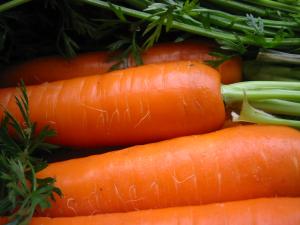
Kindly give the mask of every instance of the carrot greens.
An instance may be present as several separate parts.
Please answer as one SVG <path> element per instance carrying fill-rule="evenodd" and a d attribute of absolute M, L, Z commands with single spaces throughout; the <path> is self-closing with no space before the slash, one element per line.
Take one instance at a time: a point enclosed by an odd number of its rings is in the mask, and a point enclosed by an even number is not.
<path fill-rule="evenodd" d="M 0 12 L 2 12 L 6 11 L 10 9 L 26 3 L 32 0 L 11 0 L 13 1 L 9 1 L 0 5 Z"/>
<path fill-rule="evenodd" d="M 222 85 L 222 91 L 223 99 L 226 105 L 232 108 L 240 109 L 240 115 L 236 114 L 233 115 L 233 121 L 242 121 L 254 123 L 284 125 L 291 126 L 300 129 L 300 82 L 291 82 L 269 81 L 247 81 L 249 82 L 244 82 L 227 85 Z"/>
<path fill-rule="evenodd" d="M 0 200 L 0 216 L 9 216 L 9 225 L 16 224 L 24 225 L 29 223 L 33 214 L 37 208 L 43 210 L 50 207 L 49 199 L 54 197 L 54 193 L 61 195 L 60 190 L 54 186 L 55 180 L 50 177 L 40 179 L 36 177 L 36 173 L 48 166 L 45 161 L 34 155 L 37 151 L 53 149 L 55 146 L 44 142 L 46 138 L 56 135 L 54 131 L 48 127 L 44 127 L 40 132 L 36 133 L 36 123 L 32 122 L 29 117 L 29 104 L 25 86 L 20 86 L 21 96 L 14 98 L 24 121 L 22 124 L 16 120 L 14 116 L 7 111 L 4 112 L 4 117 L 0 123 Z M 11 131 L 15 132 L 15 138 L 12 138 Z"/>
<path fill-rule="evenodd" d="M 73 56 L 78 52 L 97 48 L 98 49 L 119 41 L 118 34 L 132 40 L 132 25 L 138 24 L 140 31 L 135 34 L 140 46 L 144 49 L 150 47 L 164 36 L 170 34 L 169 39 L 174 40 L 187 35 L 194 37 L 200 36 L 213 39 L 220 43 L 222 48 L 244 54 L 252 46 L 267 49 L 271 48 L 282 49 L 288 52 L 300 46 L 299 29 L 300 20 L 299 1 L 293 1 L 241 1 L 207 0 L 203 1 L 193 0 L 165 0 L 161 1 L 145 0 L 104 1 L 100 0 L 45 0 L 41 1 L 19 0 L 13 0 L 0 4 L 0 43 L 4 46 L 0 49 L 5 55 L 22 58 L 19 51 L 33 56 L 37 54 L 56 53 L 69 57 Z M 120 47 L 124 52 L 128 49 L 135 50 L 133 46 L 128 45 L 124 48 Z M 25 43 L 21 37 L 31 37 Z M 25 36 L 23 32 L 28 32 Z"/>
<path fill-rule="evenodd" d="M 205 5 L 206 1 L 199 3 L 199 1 L 178 1 L 168 0 L 156 2 L 143 1 L 135 7 L 129 7 L 119 4 L 121 3 L 114 4 L 99 0 L 81 0 L 81 2 L 94 6 L 109 10 L 116 7 L 120 11 L 129 16 L 147 21 L 148 25 L 144 34 L 148 34 L 151 29 L 152 33 L 145 42 L 146 47 L 151 47 L 158 39 L 161 33 L 162 27 L 166 27 L 166 32 L 175 29 L 215 39 L 223 44 L 227 48 L 232 49 L 230 42 L 240 45 L 246 46 L 251 45 L 266 48 L 300 46 L 300 38 L 296 37 L 299 30 L 298 12 L 297 8 L 288 11 L 295 14 L 282 17 L 279 21 L 267 16 L 263 18 L 247 12 L 246 15 L 241 16 L 224 11 L 209 8 Z M 274 1 L 268 1 L 269 7 L 272 10 L 274 6 Z M 283 3 L 279 4 L 290 8 L 289 4 Z M 284 11 L 280 14 L 285 15 L 289 12 Z M 134 5 L 132 1 L 129 1 L 130 5 Z M 234 48 L 237 52 L 240 48 Z M 251 3 L 242 3 L 248 5 Z M 145 9 L 140 9 L 142 7 Z"/>

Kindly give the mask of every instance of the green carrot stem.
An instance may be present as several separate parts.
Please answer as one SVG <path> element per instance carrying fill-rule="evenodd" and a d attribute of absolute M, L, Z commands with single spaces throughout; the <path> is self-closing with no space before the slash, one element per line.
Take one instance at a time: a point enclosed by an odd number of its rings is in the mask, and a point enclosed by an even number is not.
<path fill-rule="evenodd" d="M 207 19 L 211 22 L 209 23 L 225 28 L 227 28 L 243 32 L 255 32 L 255 29 L 246 25 L 227 19 L 226 18 L 214 15 L 208 13 Z M 275 36 L 276 34 L 274 31 L 264 30 L 264 34 L 268 36 Z M 201 12 L 200 10 L 199 12 Z M 203 12 L 205 12 L 204 10 Z"/>
<path fill-rule="evenodd" d="M 223 85 L 222 88 L 224 91 L 233 89 L 248 90 L 264 90 L 271 89 L 290 90 L 296 90 L 300 91 L 300 82 L 289 82 L 269 81 L 248 81 L 246 82 L 235 83 L 233 84 L 227 85 Z"/>
<path fill-rule="evenodd" d="M 240 121 L 253 123 L 262 124 L 282 125 L 294 127 L 300 129 L 300 122 L 299 120 L 295 120 L 285 119 L 279 118 L 264 112 L 260 110 L 256 109 L 249 104 L 247 100 L 246 99 L 243 103 L 242 109 L 240 113 L 240 115 L 236 114 L 233 114 L 233 120 L 234 122 L 238 122 Z"/>
<path fill-rule="evenodd" d="M 258 7 L 252 6 L 238 1 L 238 2 L 230 0 L 207 0 L 205 1 L 211 2 L 216 4 L 227 8 L 236 10 L 240 12 L 246 12 L 255 14 L 260 16 L 264 16 L 267 14 L 266 11 Z"/>
<path fill-rule="evenodd" d="M 264 111 L 270 113 L 274 114 L 278 114 L 292 116 L 299 116 L 300 118 L 300 103 L 296 102 L 292 102 L 278 99 L 269 99 L 265 100 L 260 100 L 252 102 L 249 103 L 256 108 Z"/>
<path fill-rule="evenodd" d="M 244 0 L 244 1 L 261 6 L 263 6 L 276 9 L 283 11 L 290 12 L 299 13 L 300 11 L 300 7 L 294 6 L 296 5 L 291 5 L 276 1 L 270 0 L 254 0 L 256 1 L 250 0 Z"/>
<path fill-rule="evenodd" d="M 221 11 L 217 10 L 210 9 L 202 7 L 198 7 L 198 8 L 193 10 L 193 12 L 206 12 L 210 14 L 210 15 L 219 16 L 220 19 L 227 19 L 232 21 L 236 23 L 237 22 L 246 22 L 248 19 L 245 17 L 236 15 Z M 275 28 L 279 29 L 288 27 L 297 29 L 298 31 L 299 29 L 299 23 L 298 23 L 295 21 L 275 20 L 274 20 L 262 18 L 260 19 L 263 21 L 264 27 Z"/>
<path fill-rule="evenodd" d="M 0 12 L 3 12 L 18 6 L 26 3 L 32 0 L 12 0 L 10 1 L 9 1 L 0 5 Z"/>
<path fill-rule="evenodd" d="M 266 19 L 262 19 L 263 22 L 265 27 L 274 28 L 279 28 L 277 29 L 289 27 L 292 28 L 299 30 L 300 30 L 299 25 L 300 24 L 294 21 L 275 20 Z"/>
<path fill-rule="evenodd" d="M 266 62 L 270 62 L 283 64 L 287 64 L 300 65 L 300 55 L 298 54 L 293 54 L 279 51 L 273 50 L 262 50 L 258 53 L 257 60 Z"/>
<path fill-rule="evenodd" d="M 234 120 L 248 122 L 269 124 L 286 125 L 300 128 L 300 121 L 295 119 L 287 119 L 276 117 L 267 113 L 272 113 L 281 116 L 293 116 L 300 117 L 300 82 L 258 81 L 250 81 L 244 82 L 222 86 L 222 94 L 225 105 L 231 108 L 238 108 L 239 110 L 242 103 L 242 107 L 240 111 L 240 116 Z"/>
<path fill-rule="evenodd" d="M 243 70 L 244 76 L 246 80 L 255 80 L 282 81 L 300 81 L 300 67 L 294 67 L 281 65 L 273 64 L 257 61 L 247 61 L 243 63 Z"/>
<path fill-rule="evenodd" d="M 125 2 L 135 7 L 135 8 L 143 10 L 144 9 L 147 7 L 148 3 L 152 3 L 147 0 L 125 0 Z"/>
<path fill-rule="evenodd" d="M 237 40 L 236 36 L 228 33 L 213 31 L 203 28 L 196 26 L 183 23 L 175 21 L 173 21 L 172 24 L 172 28 L 176 28 L 183 31 L 196 34 L 205 36 L 210 38 L 223 39 L 230 41 L 237 41 Z M 157 16 L 153 16 L 152 14 L 136 10 L 121 6 L 113 4 L 112 3 L 113 6 L 118 8 L 126 15 L 152 22 L 157 20 L 160 18 Z M 102 8 L 106 9 L 111 10 L 111 5 L 108 3 L 104 1 L 98 0 L 81 0 L 82 2 Z M 246 43 L 250 43 L 255 44 L 255 41 L 251 40 L 250 38 L 244 37 L 240 37 L 240 40 Z M 300 37 L 299 39 L 299 45 L 300 43 Z"/>
<path fill-rule="evenodd" d="M 246 75 L 244 76 L 245 80 L 250 81 L 275 81 L 292 82 L 299 82 L 300 80 L 300 79 L 294 78 L 289 77 L 284 75 L 285 76 L 271 74 L 261 73 L 257 74 Z"/>
<path fill-rule="evenodd" d="M 223 85 L 222 92 L 224 101 L 228 104 L 233 104 L 237 102 L 242 102 L 243 100 L 243 94 L 245 93 L 249 101 L 265 99 L 279 99 L 300 102 L 300 91 L 288 90 L 273 89 L 261 90 L 246 90 L 230 88 L 230 89 L 226 88 L 225 89 Z"/>
<path fill-rule="evenodd" d="M 173 21 L 170 27 L 180 30 L 199 35 L 211 38 L 230 41 L 234 42 L 239 41 L 243 43 L 252 45 L 257 46 L 260 44 L 251 38 L 241 35 L 237 36 L 233 34 L 223 31 L 217 31 L 209 29 L 202 28 L 197 26 L 183 23 L 175 21 Z M 125 7 L 111 4 L 118 8 L 126 15 L 152 22 L 157 20 L 160 18 L 157 16 L 153 16 L 152 14 L 132 9 Z M 80 0 L 81 2 L 95 6 L 105 9 L 111 10 L 111 5 L 105 1 L 97 0 Z M 287 38 L 278 43 L 282 46 L 287 46 L 300 45 L 300 38 Z M 268 44 L 273 44 L 273 38 L 265 38 L 265 42 Z"/>

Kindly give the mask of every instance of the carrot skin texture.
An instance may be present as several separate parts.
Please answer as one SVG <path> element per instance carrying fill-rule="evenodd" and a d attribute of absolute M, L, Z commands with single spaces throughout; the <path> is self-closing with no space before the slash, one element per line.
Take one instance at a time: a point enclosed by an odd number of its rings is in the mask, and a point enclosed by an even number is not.
<path fill-rule="evenodd" d="M 118 151 L 88 157 L 50 164 L 47 168 L 39 173 L 38 177 L 55 177 L 57 181 L 56 185 L 64 192 L 64 198 L 57 198 L 52 207 L 42 215 L 53 217 L 88 215 L 102 213 L 122 212 L 138 210 L 213 203 L 274 196 L 293 197 L 300 196 L 300 132 L 291 128 L 271 126 L 248 125 L 229 128 L 206 134 L 183 137 L 156 143 L 133 147 Z"/>
<path fill-rule="evenodd" d="M 98 74 L 102 74 L 108 72 L 115 63 L 110 60 L 110 56 L 108 52 L 91 52 L 81 54 L 71 59 L 66 59 L 62 57 L 54 56 L 39 58 L 11 67 L 4 71 L 0 75 L 1 80 L 0 87 L 16 86 L 22 77 L 26 85 L 42 84 L 40 83 L 69 79 L 82 76 L 88 76 Z M 202 62 L 215 59 L 215 57 L 208 54 L 213 49 L 213 45 L 207 43 L 187 42 L 183 42 L 181 43 L 166 43 L 155 46 L 146 51 L 142 55 L 143 63 L 148 64 L 177 61 L 190 60 Z M 221 74 L 221 79 L 222 83 L 227 84 L 242 81 L 242 63 L 240 57 L 236 57 L 226 61 L 217 68 Z M 133 58 L 129 57 L 127 60 L 126 65 L 121 65 L 121 67 L 134 67 L 136 64 Z"/>
<path fill-rule="evenodd" d="M 83 217 L 55 218 L 37 217 L 32 219 L 31 225 L 103 225 L 101 224 L 110 225 L 143 225 L 147 224 L 156 225 L 228 225 L 226 224 L 235 225 L 289 225 L 300 225 L 300 198 L 266 198 L 264 199 L 255 199 L 240 201 L 223 203 L 219 203 L 201 206 L 191 206 L 168 208 L 151 210 L 147 210 L 124 213 L 102 214 Z"/>
<path fill-rule="evenodd" d="M 220 82 L 219 73 L 205 64 L 189 61 L 183 61 L 160 64 L 154 64 L 112 72 L 102 76 L 91 76 L 27 87 L 30 105 L 31 120 L 37 122 L 40 127 L 49 124 L 56 130 L 58 135 L 52 141 L 58 144 L 67 146 L 90 147 L 128 145 L 151 142 L 186 135 L 204 133 L 218 129 L 222 126 L 225 116 L 225 111 L 220 91 Z M 17 93 L 15 88 L 0 89 L 0 103 L 16 116 L 20 118 L 20 114 L 15 103 L 14 97 Z"/>

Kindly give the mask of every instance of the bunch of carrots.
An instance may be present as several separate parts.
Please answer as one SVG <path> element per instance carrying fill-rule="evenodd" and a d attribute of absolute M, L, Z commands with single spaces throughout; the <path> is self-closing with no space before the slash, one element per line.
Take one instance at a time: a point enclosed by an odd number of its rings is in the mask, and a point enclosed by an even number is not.
<path fill-rule="evenodd" d="M 50 138 L 49 142 L 63 146 L 82 148 L 97 148 L 109 146 L 131 146 L 124 149 L 87 157 L 52 163 L 37 174 L 38 178 L 52 177 L 56 179 L 56 185 L 62 192 L 62 196 L 54 195 L 54 199 L 49 199 L 51 207 L 45 210 L 37 208 L 30 225 L 99 224 L 219 224 L 282 224 L 293 225 L 300 224 L 300 131 L 286 126 L 266 125 L 242 125 L 224 128 L 229 110 L 223 103 L 229 100 L 240 105 L 235 99 L 244 99 L 244 94 L 239 83 L 224 89 L 223 85 L 242 81 L 242 60 L 238 57 L 227 60 L 215 68 L 207 65 L 207 61 L 217 59 L 209 54 L 214 45 L 209 44 L 185 42 L 158 45 L 143 53 L 142 57 L 144 65 L 138 66 L 130 56 L 124 68 L 109 72 L 114 62 L 108 61 L 109 55 L 103 52 L 84 54 L 69 60 L 57 57 L 40 58 L 8 69 L 1 74 L 0 103 L 3 107 L 0 112 L 1 117 L 6 109 L 13 114 L 18 121 L 22 121 L 22 114 L 15 103 L 15 97 L 18 93 L 15 87 L 21 78 L 25 81 L 28 96 L 30 119 L 37 122 L 37 130 L 41 130 L 47 124 L 57 131 L 57 136 Z M 258 97 L 251 90 L 252 86 L 247 86 L 249 90 L 249 101 Z M 3 217 L 0 224 L 8 223 L 8 219 Z M 292 91 L 299 91 L 299 87 L 294 85 Z M 235 93 L 239 91 L 243 94 L 237 98 Z M 292 84 L 283 83 L 290 88 Z"/>

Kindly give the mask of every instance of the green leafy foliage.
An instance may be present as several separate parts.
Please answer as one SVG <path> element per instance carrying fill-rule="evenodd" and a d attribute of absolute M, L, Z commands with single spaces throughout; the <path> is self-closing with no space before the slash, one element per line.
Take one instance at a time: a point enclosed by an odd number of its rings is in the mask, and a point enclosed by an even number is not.
<path fill-rule="evenodd" d="M 139 32 L 139 28 L 134 25 L 132 27 L 132 37 L 120 36 L 119 39 L 108 46 L 109 50 L 113 53 L 114 52 L 122 50 L 119 54 L 113 54 L 110 60 L 117 62 L 112 66 L 112 70 L 118 69 L 125 68 L 129 67 L 128 62 L 129 64 L 128 59 L 132 57 L 136 65 L 140 65 L 144 64 L 142 59 L 141 54 L 143 50 L 138 44 L 136 38 L 136 33 Z"/>
<path fill-rule="evenodd" d="M 143 33 L 143 35 L 150 34 L 146 41 L 145 41 L 143 46 L 147 49 L 151 47 L 158 41 L 162 31 L 164 25 L 166 28 L 166 32 L 170 31 L 170 30 L 172 26 L 173 18 L 173 11 L 175 8 L 176 4 L 174 1 L 170 0 L 165 0 L 165 3 L 154 3 L 148 6 L 144 11 L 149 12 L 155 12 L 150 16 L 153 17 L 157 16 L 159 18 L 149 23 L 147 27 Z"/>
<path fill-rule="evenodd" d="M 123 1 L 117 0 L 108 1 L 94 0 L 53 0 L 31 1 L 25 4 L 26 0 L 12 0 L 19 3 L 18 7 L 2 7 L 5 3 L 0 5 L 3 12 L 0 16 L 0 51 L 3 57 L 2 62 L 7 61 L 11 58 L 22 60 L 36 56 L 54 54 L 58 53 L 66 57 L 72 57 L 78 52 L 91 50 L 106 49 L 106 46 L 119 41 L 120 37 L 130 40 L 132 45 L 133 32 L 130 25 L 137 24 L 141 31 L 134 34 L 139 46 L 146 49 L 169 35 L 172 41 L 188 34 L 194 37 L 199 36 L 212 38 L 222 44 L 222 48 L 243 54 L 247 52 L 248 48 L 253 46 L 263 48 L 276 48 L 291 51 L 300 47 L 298 2 L 280 1 L 281 9 L 275 1 L 239 1 L 207 0 L 203 1 L 195 0 L 165 0 L 161 1 L 149 0 L 127 0 Z M 131 45 L 130 51 L 136 51 L 135 46 Z M 129 48 L 123 46 L 122 50 L 125 51 Z M 172 36 L 175 30 L 177 37 Z M 136 52 L 131 52 L 131 55 L 136 55 Z"/>
<path fill-rule="evenodd" d="M 18 107 L 23 121 L 21 124 L 12 114 L 5 110 L 3 119 L 0 124 L 0 200 L 0 216 L 8 216 L 10 222 L 7 224 L 16 224 L 25 225 L 29 223 L 33 214 L 37 209 L 42 210 L 50 207 L 50 199 L 54 199 L 54 194 L 61 195 L 60 190 L 54 186 L 55 180 L 49 177 L 42 179 L 36 177 L 36 173 L 45 168 L 48 164 L 43 160 L 34 156 L 36 152 L 44 150 L 50 150 L 57 147 L 44 142 L 46 138 L 55 136 L 55 132 L 47 126 L 38 132 L 37 129 L 37 124 L 30 120 L 29 109 L 29 104 L 24 83 L 20 88 L 21 96 L 15 98 Z"/>

